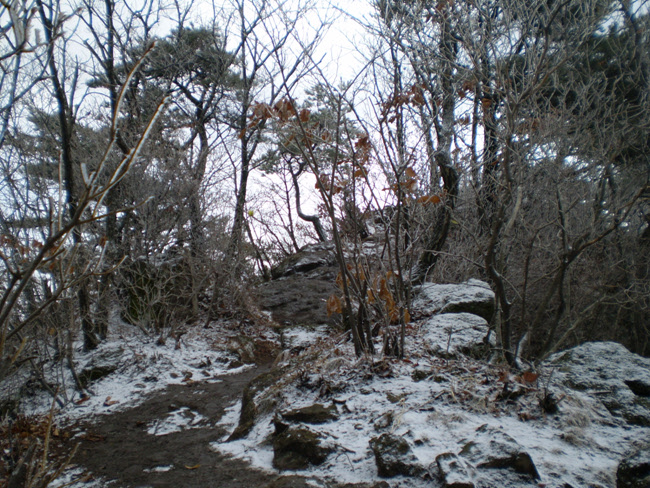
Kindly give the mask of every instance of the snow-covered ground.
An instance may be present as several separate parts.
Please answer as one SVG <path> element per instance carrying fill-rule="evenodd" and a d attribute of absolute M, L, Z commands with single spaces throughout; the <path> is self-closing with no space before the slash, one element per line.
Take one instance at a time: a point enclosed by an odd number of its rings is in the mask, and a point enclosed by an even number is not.
<path fill-rule="evenodd" d="M 553 368 L 542 369 L 538 378 L 530 384 L 523 379 L 512 376 L 503 368 L 464 358 L 450 360 L 438 359 L 422 352 L 431 338 L 426 331 L 413 329 L 407 341 L 408 361 L 365 358 L 355 360 L 349 346 L 332 343 L 323 348 L 323 359 L 311 366 L 312 375 L 318 375 L 336 391 L 330 398 L 321 398 L 319 389 L 310 390 L 295 383 L 281 392 L 279 410 L 292 410 L 318 403 L 334 403 L 339 413 L 339 420 L 312 427 L 338 448 L 324 464 L 296 473 L 341 482 L 366 482 L 380 479 L 369 441 L 385 430 L 407 440 L 420 464 L 435 471 L 436 456 L 448 452 L 457 453 L 482 425 L 508 433 L 532 457 L 541 478 L 538 482 L 522 483 L 517 486 L 571 487 L 616 487 L 616 467 L 633 444 L 650 434 L 647 428 L 629 426 L 603 419 L 597 410 L 590 410 L 588 394 L 569 392 L 553 384 Z M 257 467 L 272 470 L 273 448 L 268 440 L 274 431 L 272 412 L 257 422 L 252 432 L 246 438 L 229 442 L 221 439 L 212 444 L 213 448 L 248 460 Z M 560 398 L 560 411 L 556 414 L 544 414 L 538 402 L 545 393 L 547 387 Z M 418 487 L 442 486 L 429 479 L 397 477 L 390 480 L 391 486 Z M 524 391 L 523 395 L 513 401 L 500 398 L 507 381 Z M 221 422 L 233 430 L 239 418 L 240 403 L 229 410 Z M 340 367 L 334 370 L 326 366 L 334 356 L 326 351 L 335 351 L 349 361 L 339 361 Z"/>
<path fill-rule="evenodd" d="M 51 378 L 63 378 L 61 396 L 66 402 L 65 407 L 57 409 L 56 421 L 64 424 L 77 419 L 108 414 L 136 406 L 150 393 L 163 389 L 172 384 L 181 384 L 196 381 L 219 381 L 219 377 L 226 374 L 236 374 L 251 366 L 247 364 L 232 368 L 235 357 L 225 346 L 234 332 L 223 330 L 223 325 L 214 324 L 212 328 L 206 329 L 200 327 L 190 328 L 177 340 L 169 338 L 162 343 L 157 335 L 146 336 L 136 328 L 123 323 L 113 324 L 109 337 L 95 351 L 83 352 L 80 345 L 75 360 L 75 369 L 78 375 L 94 367 L 105 367 L 116 368 L 113 372 L 104 377 L 91 382 L 84 396 L 77 392 L 70 370 L 58 367 L 47 372 Z M 53 399 L 42 390 L 33 395 L 22 397 L 21 410 L 27 414 L 47 414 Z"/>
<path fill-rule="evenodd" d="M 405 361 L 376 356 L 356 358 L 352 346 L 340 335 L 328 335 L 326 327 L 308 330 L 288 329 L 281 335 L 269 329 L 257 331 L 260 339 L 282 343 L 295 354 L 280 359 L 301 372 L 299 380 L 287 381 L 276 394 L 279 411 L 296 409 L 318 403 L 335 405 L 339 419 L 313 427 L 336 449 L 323 464 L 295 474 L 342 482 L 367 482 L 381 479 L 368 441 L 386 431 L 407 440 L 419 464 L 432 472 L 432 477 L 390 478 L 391 487 L 442 487 L 435 473 L 435 458 L 442 453 L 458 453 L 469 440 L 478 438 L 486 426 L 508 434 L 532 457 L 541 479 L 521 486 L 616 487 L 616 467 L 635 443 L 650 438 L 650 429 L 628 424 L 609 415 L 593 396 L 598 393 L 567 388 L 557 363 L 541 367 L 533 376 L 515 375 L 502 366 L 476 361 L 456 352 L 456 345 L 477 340 L 477 329 L 482 319 L 469 323 L 466 314 L 449 314 L 444 320 L 448 327 L 442 331 L 431 331 L 437 322 L 424 318 L 408 327 Z M 117 366 L 114 372 L 90 384 L 88 397 L 79 398 L 68 392 L 69 403 L 56 414 L 59 423 L 132 408 L 149 393 L 175 383 L 218 381 L 222 374 L 236 374 L 248 366 L 233 367 L 235 359 L 226 345 L 238 331 L 225 324 L 213 324 L 213 328 L 189 328 L 179 341 L 169 339 L 162 345 L 153 337 L 146 337 L 123 325 L 115 329 L 99 351 L 77 357 L 77 372 L 110 357 Z M 217 437 L 209 447 L 250 461 L 253 466 L 274 472 L 271 438 L 275 412 L 267 412 L 257 420 L 251 433 L 239 440 L 228 442 Z M 162 419 L 152 419 L 147 432 L 157 435 L 193 428 L 205 428 L 199 413 L 181 408 Z M 107 487 L 106 481 L 74 482 L 83 472 L 74 466 L 52 486 Z M 23 409 L 34 414 L 48 411 L 52 400 L 45 394 L 24 399 Z M 220 423 L 231 432 L 239 420 L 241 401 L 230 406 Z M 558 413 L 544 413 L 539 401 L 551 392 L 559 403 Z M 454 315 L 459 319 L 458 328 L 448 322 Z M 641 357 L 640 367 L 650 363 Z M 441 357 L 433 351 L 446 352 Z"/>

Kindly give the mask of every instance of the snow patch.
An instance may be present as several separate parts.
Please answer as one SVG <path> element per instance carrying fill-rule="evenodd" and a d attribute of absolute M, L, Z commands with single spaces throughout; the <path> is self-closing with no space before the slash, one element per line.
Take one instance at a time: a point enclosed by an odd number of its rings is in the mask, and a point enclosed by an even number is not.
<path fill-rule="evenodd" d="M 159 436 L 182 431 L 203 426 L 205 424 L 206 418 L 199 413 L 190 409 L 189 407 L 184 407 L 169 413 L 165 419 L 159 420 L 155 420 L 148 425 L 147 432 L 151 435 Z"/>

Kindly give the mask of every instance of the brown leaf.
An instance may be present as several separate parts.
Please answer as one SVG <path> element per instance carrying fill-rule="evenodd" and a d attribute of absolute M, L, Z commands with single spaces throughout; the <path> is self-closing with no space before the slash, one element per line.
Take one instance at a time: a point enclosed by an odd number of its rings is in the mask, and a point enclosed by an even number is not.
<path fill-rule="evenodd" d="M 201 465 L 199 464 L 197 464 L 192 466 L 188 465 L 185 465 L 184 468 L 188 470 L 195 470 L 199 468 L 200 468 Z"/>
<path fill-rule="evenodd" d="M 335 313 L 342 313 L 342 305 L 340 300 L 337 295 L 331 295 L 327 300 L 326 306 L 328 315 L 328 317 Z"/>
<path fill-rule="evenodd" d="M 112 398 L 109 395 L 105 400 L 103 404 L 105 406 L 111 406 L 119 403 L 119 401 L 110 399 Z"/>
<path fill-rule="evenodd" d="M 530 384 L 532 384 L 536 382 L 540 374 L 529 371 L 525 372 L 521 375 L 522 382 Z"/>
<path fill-rule="evenodd" d="M 368 289 L 367 292 L 367 300 L 369 304 L 372 304 L 376 302 L 376 299 L 374 293 L 372 289 Z"/>
<path fill-rule="evenodd" d="M 406 170 L 406 175 L 410 178 L 416 178 L 417 174 L 416 173 L 413 169 L 412 167 L 407 167 Z"/>
<path fill-rule="evenodd" d="M 440 196 L 436 195 L 428 195 L 426 196 L 418 197 L 417 202 L 423 204 L 436 204 L 441 202 L 441 200 Z"/>
<path fill-rule="evenodd" d="M 75 404 L 79 405 L 84 403 L 90 400 L 90 396 L 84 394 L 80 399 L 74 402 Z"/>

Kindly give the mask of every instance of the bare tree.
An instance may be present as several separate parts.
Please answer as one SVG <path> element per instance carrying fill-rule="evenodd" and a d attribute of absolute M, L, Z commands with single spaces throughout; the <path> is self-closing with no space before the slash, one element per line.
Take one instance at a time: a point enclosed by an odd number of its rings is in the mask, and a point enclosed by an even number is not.
<path fill-rule="evenodd" d="M 88 320 L 89 300 L 86 286 L 88 278 L 101 269 L 105 241 L 88 242 L 83 238 L 82 228 L 88 228 L 107 216 L 103 202 L 108 191 L 121 181 L 135 162 L 161 107 L 157 108 L 131 151 L 114 163 L 113 149 L 117 142 L 120 115 L 126 90 L 139 66 L 138 62 L 128 74 L 124 84 L 118 92 L 117 106 L 110 114 L 109 136 L 99 160 L 83 160 L 82 152 L 76 153 L 73 142 L 76 127 L 77 102 L 74 96 L 78 77 L 69 78 L 62 74 L 67 39 L 60 33 L 64 22 L 71 19 L 62 13 L 58 4 L 38 1 L 36 6 L 46 48 L 40 59 L 47 78 L 42 81 L 43 93 L 50 96 L 48 110 L 54 106 L 53 128 L 59 153 L 58 162 L 52 168 L 55 172 L 54 185 L 44 185 L 45 193 L 36 193 L 29 183 L 34 180 L 27 171 L 30 152 L 21 153 L 21 136 L 27 121 L 22 120 L 6 133 L 5 144 L 7 151 L 14 151 L 22 165 L 12 167 L 8 161 L 5 168 L 13 173 L 14 184 L 3 192 L 3 198 L 11 198 L 8 204 L 20 209 L 26 204 L 23 214 L 2 215 L 5 224 L 17 217 L 23 222 L 20 226 L 6 226 L 3 245 L 3 290 L 0 302 L 0 356 L 2 360 L 2 376 L 6 375 L 33 343 L 39 316 L 65 294 L 76 293 L 88 346 L 94 345 L 98 335 Z M 15 97 L 13 104 L 9 109 L 14 116 L 20 108 Z"/>

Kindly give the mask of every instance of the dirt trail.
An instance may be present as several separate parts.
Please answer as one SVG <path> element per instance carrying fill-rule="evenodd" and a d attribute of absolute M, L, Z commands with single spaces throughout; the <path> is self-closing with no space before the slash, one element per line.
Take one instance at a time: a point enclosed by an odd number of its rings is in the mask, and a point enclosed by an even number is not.
<path fill-rule="evenodd" d="M 224 413 L 224 409 L 239 397 L 247 383 L 258 374 L 265 371 L 267 367 L 259 367 L 239 374 L 220 377 L 222 382 L 210 383 L 195 383 L 191 385 L 171 385 L 165 390 L 153 394 L 142 404 L 132 409 L 101 417 L 97 422 L 82 425 L 88 439 L 83 440 L 72 463 L 82 466 L 96 476 L 115 481 L 111 486 L 127 487 L 222 488 L 242 488 L 263 487 L 278 477 L 254 469 L 244 462 L 224 456 L 210 449 L 209 444 L 221 438 L 226 432 L 214 425 Z M 153 420 L 165 418 L 169 412 L 186 406 L 207 418 L 201 427 L 158 436 L 146 433 Z M 146 472 L 158 466 L 174 466 L 171 470 L 164 472 Z"/>

